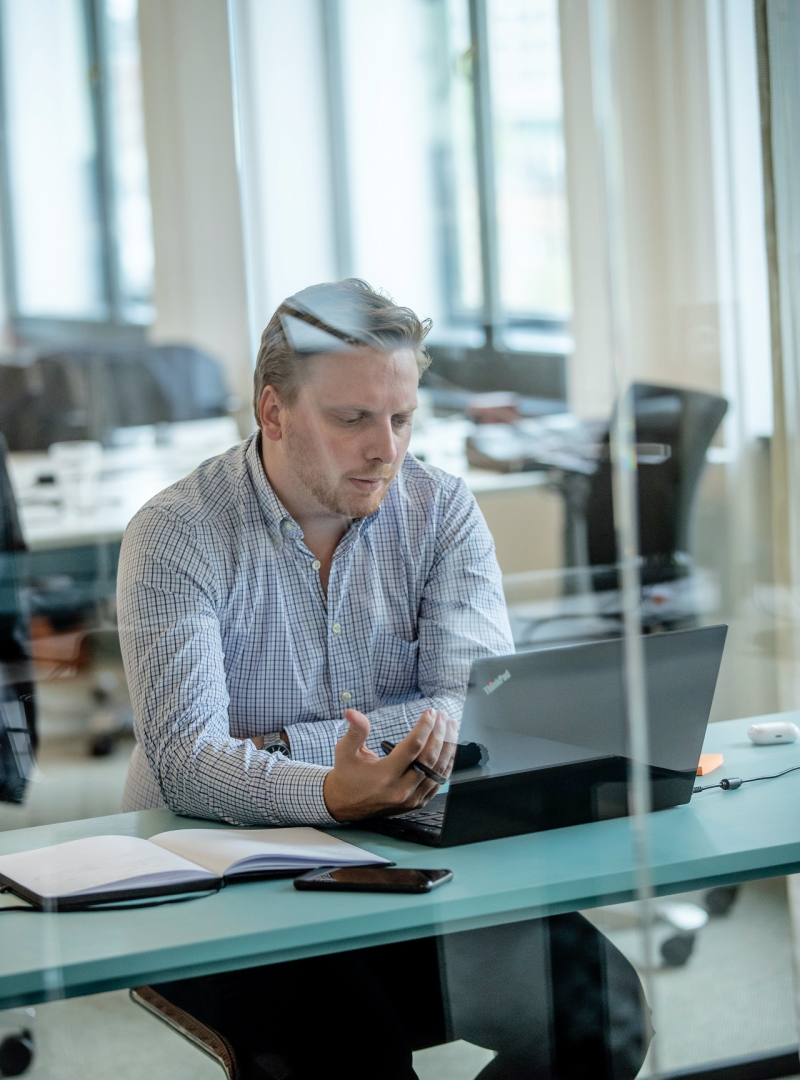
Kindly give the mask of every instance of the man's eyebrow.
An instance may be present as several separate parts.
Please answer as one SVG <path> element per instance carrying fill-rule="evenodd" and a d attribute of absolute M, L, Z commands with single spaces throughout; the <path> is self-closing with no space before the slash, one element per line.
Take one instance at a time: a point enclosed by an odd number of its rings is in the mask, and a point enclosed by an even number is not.
<path fill-rule="evenodd" d="M 371 414 L 377 411 L 361 405 L 350 403 L 348 404 L 342 404 L 332 405 L 329 407 L 330 411 L 352 411 L 367 414 Z M 415 412 L 418 408 L 418 404 L 414 404 L 400 409 L 394 410 L 393 415 Z"/>

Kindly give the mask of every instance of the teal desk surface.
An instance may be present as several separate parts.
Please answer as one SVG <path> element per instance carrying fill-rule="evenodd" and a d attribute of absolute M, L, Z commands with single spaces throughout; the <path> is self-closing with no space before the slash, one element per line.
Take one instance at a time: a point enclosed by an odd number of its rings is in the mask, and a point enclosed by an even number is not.
<path fill-rule="evenodd" d="M 455 880 L 427 896 L 363 893 L 298 893 L 290 880 L 238 883 L 212 896 L 162 907 L 137 910 L 53 914 L 9 912 L 0 915 L 0 1008 L 350 949 L 357 947 L 513 921 L 636 898 L 636 876 L 631 819 L 620 819 L 441 850 L 390 840 L 355 828 L 344 831 L 347 838 L 404 866 L 451 868 Z M 662 894 L 800 871 L 800 772 L 727 792 L 718 789 L 694 795 L 690 804 L 650 815 L 647 819 L 652 884 Z M 194 827 L 201 823 L 158 810 L 64 823 L 0 834 L 0 854 L 24 850 L 91 835 L 116 833 L 146 837 L 167 829 Z M 751 719 L 714 724 L 708 731 L 705 750 L 724 753 L 725 765 L 699 783 L 709 783 L 726 776 L 757 776 L 800 764 L 800 744 L 754 748 L 745 735 Z M 800 721 L 798 712 L 780 717 Z"/>

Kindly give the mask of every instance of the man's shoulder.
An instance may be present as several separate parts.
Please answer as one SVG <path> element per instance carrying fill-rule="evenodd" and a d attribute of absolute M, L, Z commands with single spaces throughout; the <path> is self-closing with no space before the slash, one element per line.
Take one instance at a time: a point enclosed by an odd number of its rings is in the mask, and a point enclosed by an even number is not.
<path fill-rule="evenodd" d="M 396 477 L 399 483 L 393 484 L 392 500 L 398 510 L 421 515 L 431 528 L 435 528 L 452 515 L 472 514 L 476 506 L 475 497 L 460 476 L 456 476 L 407 454 L 401 470 Z"/>
<path fill-rule="evenodd" d="M 247 498 L 247 480 L 246 455 L 251 441 L 250 437 L 222 454 L 204 461 L 188 475 L 160 492 L 146 503 L 136 514 L 133 521 L 151 518 L 171 521 L 192 531 L 200 531 L 212 524 L 217 526 L 229 519 L 239 519 L 242 504 Z"/>
<path fill-rule="evenodd" d="M 445 505 L 456 499 L 462 499 L 468 502 L 472 502 L 473 496 L 462 479 L 442 469 L 419 460 L 408 452 L 399 475 L 398 492 L 422 506 Z"/>
<path fill-rule="evenodd" d="M 439 468 L 418 460 L 408 453 L 387 498 L 382 518 L 385 527 L 391 529 L 401 527 L 404 532 L 423 537 L 440 539 L 459 527 L 462 523 L 473 520 L 478 511 L 473 494 L 462 479 Z"/>

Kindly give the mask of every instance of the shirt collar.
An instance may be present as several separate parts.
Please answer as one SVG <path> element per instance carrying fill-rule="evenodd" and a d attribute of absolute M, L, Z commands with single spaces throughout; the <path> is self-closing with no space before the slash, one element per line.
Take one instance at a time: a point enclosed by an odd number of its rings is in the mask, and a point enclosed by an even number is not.
<path fill-rule="evenodd" d="M 302 530 L 280 501 L 268 480 L 261 457 L 261 435 L 260 431 L 251 436 L 251 443 L 247 448 L 245 458 L 248 471 L 258 504 L 270 535 L 280 543 L 286 535 L 295 539 L 303 537 Z"/>

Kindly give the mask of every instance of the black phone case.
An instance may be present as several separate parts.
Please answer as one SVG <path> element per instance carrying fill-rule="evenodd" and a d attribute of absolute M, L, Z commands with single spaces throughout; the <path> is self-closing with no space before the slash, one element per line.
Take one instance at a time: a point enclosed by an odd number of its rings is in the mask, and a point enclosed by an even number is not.
<path fill-rule="evenodd" d="M 321 880 L 317 877 L 311 875 L 319 875 L 323 871 L 315 870 L 310 874 L 295 878 L 294 883 L 295 888 L 302 891 L 355 891 L 397 893 L 425 894 L 452 879 L 452 871 L 446 871 L 449 876 L 433 881 L 429 880 L 417 886 L 404 885 L 400 883 L 393 884 L 379 883 L 352 883 Z"/>

